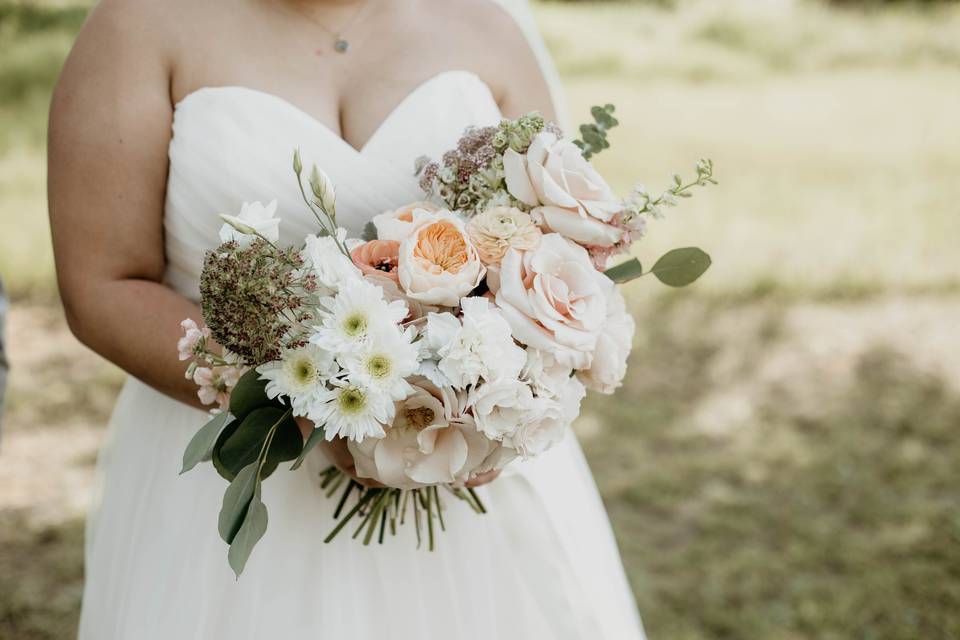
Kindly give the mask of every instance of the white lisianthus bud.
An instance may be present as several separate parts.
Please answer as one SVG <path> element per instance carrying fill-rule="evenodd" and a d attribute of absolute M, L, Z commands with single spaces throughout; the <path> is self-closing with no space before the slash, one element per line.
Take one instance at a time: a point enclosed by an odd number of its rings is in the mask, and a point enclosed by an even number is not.
<path fill-rule="evenodd" d="M 239 217 L 226 214 L 220 214 L 220 218 L 238 232 L 245 235 L 256 235 L 257 233 L 256 229 L 242 221 Z"/>
<path fill-rule="evenodd" d="M 296 149 L 294 154 L 293 163 L 293 168 L 296 175 L 299 176 L 302 172 L 302 162 L 300 154 L 299 149 Z"/>
<path fill-rule="evenodd" d="M 318 200 L 322 209 L 326 213 L 332 217 L 335 215 L 336 194 L 336 188 L 332 181 L 323 171 L 318 169 L 316 165 L 313 165 L 310 177 L 310 183 L 313 193 Z"/>

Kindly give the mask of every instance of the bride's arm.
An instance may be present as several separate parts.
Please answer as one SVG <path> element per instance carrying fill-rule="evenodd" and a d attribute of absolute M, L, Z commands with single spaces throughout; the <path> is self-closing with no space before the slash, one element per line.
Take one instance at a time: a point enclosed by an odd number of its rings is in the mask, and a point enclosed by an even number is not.
<path fill-rule="evenodd" d="M 70 328 L 83 343 L 138 378 L 178 400 L 200 407 L 195 385 L 184 377 L 185 363 L 178 361 L 176 346 L 182 318 L 200 319 L 199 307 L 161 283 L 165 267 L 163 221 L 168 147 L 172 115 L 169 92 L 170 62 L 158 28 L 150 29 L 149 2 L 107 2 L 93 11 L 65 65 L 54 94 L 50 116 L 48 193 L 52 234 L 60 291 Z"/>
<path fill-rule="evenodd" d="M 474 56 L 485 70 L 482 75 L 489 80 L 499 107 L 504 116 L 514 118 L 533 111 L 539 111 L 547 121 L 556 121 L 556 115 L 548 83 L 526 36 L 514 16 L 508 11 L 493 2 L 485 3 L 466 3 L 461 12 L 470 10 L 469 21 L 473 33 L 484 36 L 475 45 Z"/>

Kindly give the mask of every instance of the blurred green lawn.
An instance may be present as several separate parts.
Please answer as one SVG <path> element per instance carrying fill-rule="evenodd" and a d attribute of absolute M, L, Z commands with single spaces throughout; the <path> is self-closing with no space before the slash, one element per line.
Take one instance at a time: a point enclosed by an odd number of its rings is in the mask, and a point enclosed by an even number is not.
<path fill-rule="evenodd" d="M 702 192 L 653 227 L 637 254 L 649 261 L 671 246 L 698 244 L 713 254 L 715 266 L 696 287 L 677 293 L 639 282 L 629 292 L 640 326 L 629 378 L 616 397 L 589 400 L 578 430 L 609 508 L 648 631 L 652 639 L 944 639 L 960 637 L 960 505 L 956 485 L 960 415 L 960 259 L 960 8 L 954 5 L 859 12 L 785 0 L 752 1 L 691 2 L 672 12 L 633 3 L 539 4 L 536 12 L 561 69 L 578 120 L 597 102 L 614 102 L 622 123 L 597 163 L 623 191 L 637 179 L 656 189 L 704 154 L 716 160 L 721 185 Z M 43 141 L 49 88 L 85 12 L 85 4 L 0 2 L 0 272 L 18 301 L 10 336 L 15 366 L 0 465 L 0 575 L 18 578 L 0 583 L 0 637 L 17 640 L 71 637 L 80 595 L 81 516 L 94 452 L 121 376 L 68 337 L 56 308 L 45 210 Z"/>

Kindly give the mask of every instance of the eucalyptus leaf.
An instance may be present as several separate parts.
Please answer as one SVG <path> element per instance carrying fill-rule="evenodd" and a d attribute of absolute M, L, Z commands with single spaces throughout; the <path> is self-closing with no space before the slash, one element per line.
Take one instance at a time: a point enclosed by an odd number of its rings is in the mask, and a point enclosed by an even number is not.
<path fill-rule="evenodd" d="M 222 411 L 201 427 L 191 440 L 184 453 L 181 474 L 190 470 L 200 462 L 211 459 L 214 446 L 222 429 L 227 423 L 230 414 L 226 411 Z"/>
<path fill-rule="evenodd" d="M 268 512 L 260 497 L 260 488 L 258 484 L 249 503 L 243 522 L 230 544 L 228 555 L 228 560 L 237 577 L 241 574 L 253 549 L 265 533 L 268 525 Z"/>
<path fill-rule="evenodd" d="M 228 469 L 223 463 L 220 458 L 220 452 L 225 442 L 237 430 L 242 420 L 234 419 L 221 431 L 212 449 L 211 456 L 211 461 L 215 469 L 219 475 L 228 481 L 232 481 L 235 478 L 237 470 Z"/>
<path fill-rule="evenodd" d="M 673 287 L 682 287 L 690 284 L 698 279 L 711 266 L 711 258 L 699 248 L 693 247 L 687 247 L 672 250 L 663 255 L 654 265 L 650 271 L 663 283 Z"/>
<path fill-rule="evenodd" d="M 258 481 L 257 474 L 259 463 L 255 462 L 246 466 L 238 473 L 225 492 L 218 520 L 218 530 L 222 539 L 231 545 L 244 520 Z"/>
<path fill-rule="evenodd" d="M 232 391 L 230 397 L 230 412 L 239 419 L 243 419 L 255 409 L 266 406 L 281 406 L 279 401 L 271 400 L 265 393 L 266 380 L 259 380 L 259 374 L 255 368 L 251 368 L 242 376 Z"/>
<path fill-rule="evenodd" d="M 616 265 L 606 270 L 604 274 L 609 278 L 615 282 L 621 284 L 637 278 L 643 275 L 642 265 L 639 260 L 634 257 L 624 262 Z"/>
<path fill-rule="evenodd" d="M 253 411 L 236 426 L 225 438 L 221 446 L 215 448 L 218 463 L 230 473 L 235 474 L 257 459 L 272 428 L 277 425 L 270 447 L 266 454 L 261 476 L 265 478 L 272 474 L 280 462 L 294 459 L 302 452 L 303 438 L 295 421 L 291 416 L 284 417 L 286 410 L 275 407 L 261 407 Z"/>
<path fill-rule="evenodd" d="M 324 431 L 323 427 L 316 427 L 310 434 L 306 441 L 303 445 L 302 450 L 294 463 L 289 470 L 295 470 L 299 468 L 309 452 L 324 439 Z"/>

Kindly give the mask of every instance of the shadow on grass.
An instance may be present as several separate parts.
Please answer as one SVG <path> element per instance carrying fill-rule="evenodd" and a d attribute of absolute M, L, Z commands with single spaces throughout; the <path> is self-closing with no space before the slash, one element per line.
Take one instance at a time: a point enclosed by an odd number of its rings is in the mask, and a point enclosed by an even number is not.
<path fill-rule="evenodd" d="M 55 525 L 39 526 L 31 523 L 26 513 L 20 511 L 0 510 L 0 575 L 4 576 L 0 590 L 0 636 L 5 640 L 62 640 L 75 637 L 82 587 L 83 524 L 79 518 Z"/>
<path fill-rule="evenodd" d="M 956 467 L 960 452 L 955 430 L 960 424 L 960 398 L 943 380 L 916 368 L 909 358 L 878 344 L 857 355 L 850 378 L 839 387 L 837 378 L 805 379 L 802 368 L 784 382 L 756 383 L 751 410 L 722 429 L 705 428 L 697 407 L 727 382 L 714 377 L 718 357 L 730 358 L 704 319 L 725 313 L 721 306 L 703 309 L 702 331 L 692 330 L 688 307 L 667 303 L 645 314 L 657 321 L 647 326 L 650 343 L 637 351 L 627 385 L 615 398 L 589 401 L 586 412 L 602 425 L 600 435 L 584 443 L 613 519 L 630 576 L 651 638 L 681 639 L 856 638 L 897 639 L 946 639 L 960 637 L 960 501 L 956 489 Z M 737 325 L 741 342 L 750 345 L 726 373 L 752 381 L 751 374 L 781 338 L 783 314 L 771 307 L 761 318 Z"/>

